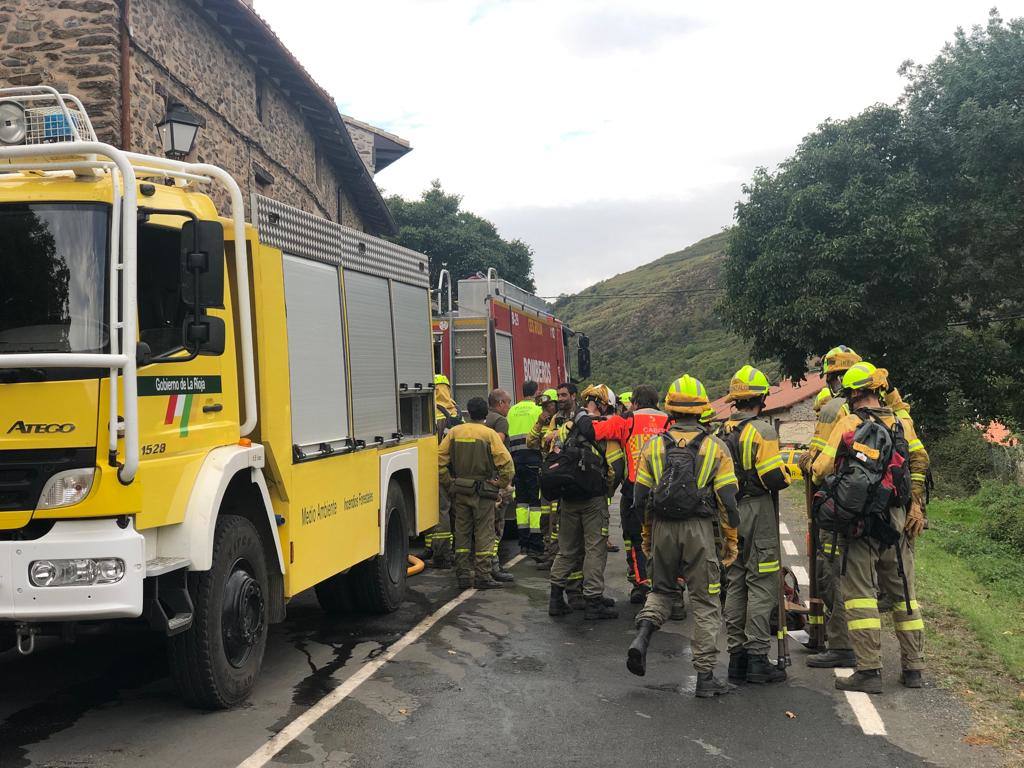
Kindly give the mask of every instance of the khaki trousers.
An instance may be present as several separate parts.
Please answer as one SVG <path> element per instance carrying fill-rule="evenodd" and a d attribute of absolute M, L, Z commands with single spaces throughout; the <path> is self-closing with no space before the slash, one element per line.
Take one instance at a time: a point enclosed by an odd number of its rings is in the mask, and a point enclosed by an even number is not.
<path fill-rule="evenodd" d="M 878 608 L 877 594 L 881 593 L 896 596 L 892 611 L 895 631 L 899 643 L 902 667 L 907 670 L 920 670 L 924 668 L 923 642 L 924 628 L 923 618 L 916 600 L 914 573 L 914 548 L 904 535 L 896 546 L 882 550 L 876 540 L 865 538 L 849 540 L 845 575 L 841 576 L 840 583 L 851 646 L 856 656 L 858 670 L 882 668 L 881 645 L 881 620 Z M 909 606 L 905 601 L 903 586 L 898 571 L 896 547 L 900 547 L 910 594 Z M 893 526 L 901 532 L 905 523 L 905 512 L 898 508 L 890 511 Z"/>
<path fill-rule="evenodd" d="M 780 557 L 773 502 L 769 494 L 755 497 L 743 497 L 739 502 L 739 555 L 726 571 L 727 588 L 724 611 L 729 653 L 745 650 L 752 655 L 768 654 L 771 639 L 770 616 L 777 606 L 780 571 Z"/>
<path fill-rule="evenodd" d="M 561 500 L 559 504 L 558 537 L 558 550 L 550 571 L 550 584 L 564 588 L 571 586 L 582 560 L 582 591 L 585 598 L 599 598 L 604 592 L 604 571 L 606 567 L 609 514 L 607 499 L 603 497 L 580 501 Z"/>
<path fill-rule="evenodd" d="M 652 591 L 647 597 L 644 607 L 636 616 L 636 621 L 649 620 L 659 627 L 668 620 L 673 604 L 678 601 L 680 593 L 677 577 L 681 574 L 686 578 L 695 625 L 691 643 L 694 668 L 699 672 L 712 672 L 718 656 L 716 639 L 721 623 L 721 578 L 712 519 L 708 517 L 696 517 L 680 521 L 654 519 L 651 529 L 651 567 Z"/>
<path fill-rule="evenodd" d="M 491 562 L 494 540 L 494 499 L 483 499 L 476 495 L 457 495 L 453 495 L 455 564 L 456 574 L 459 579 L 469 579 L 472 570 L 478 579 L 490 580 Z M 471 554 L 473 566 L 471 569 Z"/>

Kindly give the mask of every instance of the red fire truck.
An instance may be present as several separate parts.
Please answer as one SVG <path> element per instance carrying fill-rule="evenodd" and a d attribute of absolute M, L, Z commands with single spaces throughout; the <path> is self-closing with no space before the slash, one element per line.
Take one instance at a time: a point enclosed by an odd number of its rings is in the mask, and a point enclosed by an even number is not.
<path fill-rule="evenodd" d="M 521 386 L 527 380 L 537 381 L 542 391 L 561 382 L 586 378 L 590 373 L 589 341 L 585 334 L 574 332 L 554 316 L 550 305 L 538 297 L 498 277 L 493 267 L 486 275 L 479 274 L 458 281 L 458 310 L 452 310 L 451 278 L 447 270 L 441 271 L 433 324 L 435 370 L 448 376 L 457 403 L 464 409 L 469 399 L 475 396 L 486 397 L 490 390 L 499 387 L 507 391 L 515 403 L 521 396 Z"/>

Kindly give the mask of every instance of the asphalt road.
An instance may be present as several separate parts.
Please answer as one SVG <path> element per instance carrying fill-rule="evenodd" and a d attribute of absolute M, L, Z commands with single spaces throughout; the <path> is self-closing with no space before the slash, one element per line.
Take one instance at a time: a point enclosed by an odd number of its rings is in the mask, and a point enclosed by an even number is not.
<path fill-rule="evenodd" d="M 609 555 L 608 593 L 621 600 L 618 621 L 584 622 L 580 613 L 554 620 L 546 616 L 547 577 L 525 560 L 513 568 L 518 580 L 508 589 L 460 596 L 450 572 L 427 572 L 413 578 L 409 598 L 398 612 L 386 617 L 329 618 L 309 594 L 290 604 L 287 621 L 273 628 L 260 681 L 249 704 L 228 712 L 204 713 L 186 709 L 174 695 L 160 638 L 140 630 L 98 631 L 67 646 L 49 642 L 29 658 L 0 653 L 0 766 L 238 766 L 252 756 L 248 766 L 512 766 L 735 765 L 765 768 L 803 763 L 842 766 L 998 765 L 994 753 L 961 743 L 969 725 L 967 713 L 951 695 L 931 685 L 915 692 L 900 688 L 894 640 L 887 639 L 886 694 L 857 704 L 833 688 L 833 672 L 805 668 L 803 648 L 793 641 L 790 680 L 774 686 L 742 686 L 733 696 L 701 701 L 692 696 L 695 679 L 689 657 L 690 620 L 670 624 L 654 636 L 645 679 L 628 674 L 624 662 L 636 607 L 627 604 L 623 555 Z M 795 494 L 784 498 L 787 539 L 802 553 L 804 527 Z M 424 630 L 423 621 L 447 604 L 448 612 Z M 278 733 L 280 751 L 259 755 Z M 321 705 L 315 722 L 309 712 L 327 695 L 334 706 Z M 800 555 L 784 559 L 802 565 Z M 413 643 L 406 634 L 418 627 Z"/>

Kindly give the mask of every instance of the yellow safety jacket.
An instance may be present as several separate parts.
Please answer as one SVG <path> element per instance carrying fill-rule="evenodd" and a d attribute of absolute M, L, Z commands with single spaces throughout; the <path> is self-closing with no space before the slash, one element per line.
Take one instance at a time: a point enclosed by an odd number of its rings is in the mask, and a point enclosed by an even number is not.
<path fill-rule="evenodd" d="M 766 492 L 783 490 L 790 485 L 790 479 L 780 450 L 778 435 L 775 429 L 765 420 L 754 417 L 751 412 L 735 411 L 724 426 L 724 434 L 728 444 L 728 437 L 738 428 L 739 465 L 734 467 L 736 473 L 740 481 L 740 492 L 746 496 L 762 495 Z"/>
<path fill-rule="evenodd" d="M 809 451 L 813 461 L 825 446 L 836 422 L 849 414 L 850 410 L 845 398 L 838 396 L 834 396 L 822 406 L 818 414 L 815 432 L 809 444 Z"/>
<path fill-rule="evenodd" d="M 514 470 L 510 454 L 497 432 L 480 422 L 469 422 L 452 427 L 439 445 L 438 456 L 439 478 L 443 487 L 451 488 L 455 479 L 471 483 L 493 480 L 497 481 L 495 488 L 507 486 L 513 478 Z"/>

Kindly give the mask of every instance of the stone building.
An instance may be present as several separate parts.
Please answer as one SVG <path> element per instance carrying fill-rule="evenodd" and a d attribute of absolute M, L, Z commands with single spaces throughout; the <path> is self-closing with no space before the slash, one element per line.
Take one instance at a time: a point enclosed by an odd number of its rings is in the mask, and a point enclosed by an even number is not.
<path fill-rule="evenodd" d="M 315 214 L 373 234 L 391 234 L 396 226 L 374 180 L 374 173 L 410 151 L 403 139 L 339 113 L 335 102 L 310 76 L 246 0 L 0 0 L 0 85 L 50 84 L 81 97 L 92 118 L 99 139 L 136 152 L 160 154 L 156 128 L 171 98 L 180 101 L 205 123 L 187 160 L 214 163 L 227 169 L 239 181 L 247 201 L 253 192 L 278 199 Z"/>
<path fill-rule="evenodd" d="M 771 387 L 762 416 L 772 423 L 779 435 L 781 446 L 807 446 L 814 432 L 818 416 L 813 409 L 814 399 L 825 385 L 824 378 L 819 374 L 808 374 L 804 380 L 796 383 L 789 379 L 785 379 L 778 384 Z M 723 397 L 711 403 L 719 419 L 726 419 L 733 408 Z"/>

